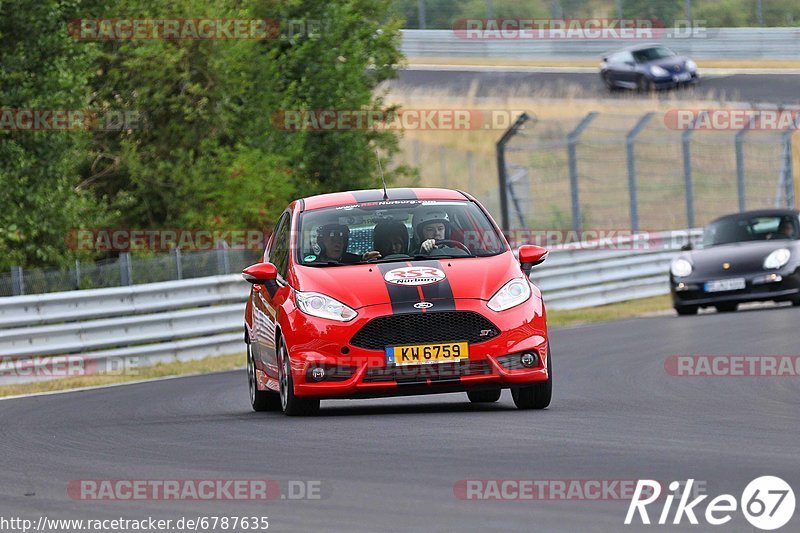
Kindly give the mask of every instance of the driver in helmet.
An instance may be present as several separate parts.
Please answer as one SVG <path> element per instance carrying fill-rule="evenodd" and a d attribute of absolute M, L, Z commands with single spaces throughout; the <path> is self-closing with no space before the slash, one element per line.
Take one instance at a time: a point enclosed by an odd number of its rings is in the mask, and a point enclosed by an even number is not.
<path fill-rule="evenodd" d="M 349 227 L 345 225 L 336 223 L 331 223 L 319 227 L 317 231 L 317 244 L 321 250 L 316 260 L 318 262 L 327 262 L 331 261 L 341 263 L 354 263 L 359 261 L 361 257 L 346 251 L 349 243 Z"/>
<path fill-rule="evenodd" d="M 444 212 L 429 212 L 419 217 L 415 230 L 415 235 L 420 245 L 420 253 L 430 253 L 431 250 L 438 247 L 435 241 L 449 240 L 451 232 L 451 227 L 448 214 Z"/>

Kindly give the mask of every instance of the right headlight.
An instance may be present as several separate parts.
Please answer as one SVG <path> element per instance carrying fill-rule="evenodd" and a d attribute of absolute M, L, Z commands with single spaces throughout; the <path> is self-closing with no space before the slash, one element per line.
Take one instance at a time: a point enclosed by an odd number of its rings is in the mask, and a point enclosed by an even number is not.
<path fill-rule="evenodd" d="M 653 76 L 660 77 L 664 77 L 669 76 L 669 72 L 660 66 L 655 65 L 650 67 L 650 71 Z"/>
<path fill-rule="evenodd" d="M 341 302 L 323 294 L 312 292 L 296 292 L 295 295 L 297 306 L 301 311 L 309 315 L 321 318 L 345 322 L 351 321 L 357 316 L 357 312 Z"/>
<path fill-rule="evenodd" d="M 787 264 L 791 256 L 790 250 L 786 248 L 780 248 L 770 253 L 765 259 L 763 263 L 763 269 L 777 269 Z"/>
<path fill-rule="evenodd" d="M 691 274 L 693 267 L 691 263 L 687 259 L 679 258 L 672 261 L 670 270 L 674 277 L 685 277 Z"/>

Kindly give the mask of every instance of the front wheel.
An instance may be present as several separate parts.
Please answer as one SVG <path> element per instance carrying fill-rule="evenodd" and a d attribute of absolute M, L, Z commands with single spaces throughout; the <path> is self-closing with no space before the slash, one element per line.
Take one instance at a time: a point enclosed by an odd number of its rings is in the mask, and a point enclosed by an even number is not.
<path fill-rule="evenodd" d="M 258 412 L 265 411 L 276 411 L 281 409 L 281 404 L 279 395 L 273 392 L 258 390 L 256 374 L 256 369 L 251 346 L 248 342 L 247 347 L 247 368 L 249 395 L 251 405 L 253 410 Z"/>
<path fill-rule="evenodd" d="M 283 340 L 279 339 L 277 348 L 278 352 L 279 380 L 281 407 L 284 413 L 289 416 L 307 416 L 316 414 L 320 406 L 320 400 L 300 397 L 296 396 L 294 391 L 290 360 Z"/>
<path fill-rule="evenodd" d="M 738 307 L 738 303 L 727 303 L 715 305 L 717 312 L 722 313 L 726 313 L 735 312 Z"/>
<path fill-rule="evenodd" d="M 500 399 L 501 395 L 501 389 L 496 390 L 478 391 L 470 391 L 466 393 L 471 403 L 489 403 L 496 402 Z"/>
<path fill-rule="evenodd" d="M 698 312 L 698 306 L 676 306 L 675 309 L 679 316 L 696 315 Z"/>
<path fill-rule="evenodd" d="M 640 92 L 652 92 L 654 89 L 654 85 L 650 79 L 645 76 L 640 76 L 637 81 L 637 87 Z"/>
<path fill-rule="evenodd" d="M 514 403 L 520 409 L 544 409 L 550 405 L 552 394 L 552 374 L 551 353 L 548 345 L 547 365 L 548 377 L 546 381 L 535 383 L 528 386 L 512 388 L 511 390 Z"/>

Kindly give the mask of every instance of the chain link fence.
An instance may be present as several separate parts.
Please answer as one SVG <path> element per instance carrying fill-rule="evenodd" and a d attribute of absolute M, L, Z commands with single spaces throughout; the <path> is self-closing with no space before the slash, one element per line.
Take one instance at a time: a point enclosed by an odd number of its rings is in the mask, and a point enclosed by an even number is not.
<path fill-rule="evenodd" d="M 138 256 L 122 252 L 118 258 L 89 262 L 76 261 L 74 267 L 66 269 L 46 269 L 42 268 L 24 269 L 15 266 L 9 273 L 0 273 L 0 296 L 8 296 L 123 286 L 203 277 L 235 273 L 260 260 L 261 251 L 219 248 L 214 250 L 183 252 L 177 249 L 172 252 L 148 256 Z"/>
<path fill-rule="evenodd" d="M 668 127 L 661 114 L 590 113 L 582 117 L 528 121 L 505 146 L 509 227 L 515 229 L 615 229 L 658 231 L 701 226 L 720 215 L 741 210 L 795 205 L 795 183 L 799 180 L 792 161 L 800 147 L 800 137 L 794 130 L 778 131 L 756 129 L 735 131 L 679 130 Z M 498 221 L 502 220 L 497 181 L 498 169 L 495 154 L 488 150 L 479 153 L 405 138 L 403 144 L 406 161 L 419 167 L 422 186 L 461 188 L 477 197 Z"/>

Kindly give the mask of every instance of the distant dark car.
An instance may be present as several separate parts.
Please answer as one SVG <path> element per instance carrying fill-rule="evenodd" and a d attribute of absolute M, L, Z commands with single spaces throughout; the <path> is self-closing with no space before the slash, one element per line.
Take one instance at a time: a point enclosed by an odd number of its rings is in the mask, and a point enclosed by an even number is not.
<path fill-rule="evenodd" d="M 793 305 L 800 306 L 800 211 L 792 209 L 771 209 L 738 213 L 722 217 L 712 222 L 704 229 L 702 243 L 698 249 L 685 251 L 671 263 L 670 281 L 673 306 L 679 315 L 696 314 L 699 307 L 714 306 L 720 312 L 736 311 L 739 303 L 753 301 L 791 301 Z"/>
<path fill-rule="evenodd" d="M 607 88 L 611 90 L 622 88 L 643 90 L 664 89 L 699 82 L 699 76 L 696 63 L 687 57 L 679 55 L 672 50 L 664 46 L 656 44 L 640 44 L 622 50 L 604 57 L 600 66 L 600 75 Z"/>

